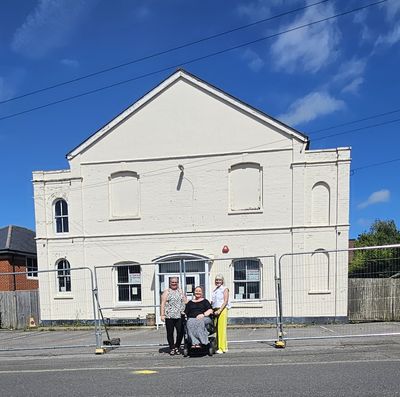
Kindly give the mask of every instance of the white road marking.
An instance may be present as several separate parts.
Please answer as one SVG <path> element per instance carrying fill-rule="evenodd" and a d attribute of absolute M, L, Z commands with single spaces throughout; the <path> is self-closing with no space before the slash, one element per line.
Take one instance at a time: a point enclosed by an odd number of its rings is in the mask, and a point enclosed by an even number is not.
<path fill-rule="evenodd" d="M 176 369 L 180 370 L 188 368 L 188 369 L 201 368 L 222 368 L 226 367 L 230 368 L 235 367 L 241 368 L 250 367 L 271 367 L 294 366 L 331 365 L 340 365 L 349 363 L 354 364 L 377 363 L 396 363 L 400 362 L 400 359 L 371 359 L 367 360 L 348 360 L 326 361 L 299 362 L 291 363 L 270 363 L 248 364 L 243 363 L 233 364 L 221 364 L 193 365 L 183 366 L 185 365 L 175 366 L 157 366 L 153 369 L 162 370 L 160 369 L 170 370 Z M 6 370 L 0 371 L 0 374 L 40 373 L 71 372 L 84 371 L 117 371 L 126 370 L 131 371 L 140 370 L 144 367 L 133 368 L 128 366 L 120 366 L 116 367 L 111 367 L 76 368 L 45 369 L 19 370 Z"/>

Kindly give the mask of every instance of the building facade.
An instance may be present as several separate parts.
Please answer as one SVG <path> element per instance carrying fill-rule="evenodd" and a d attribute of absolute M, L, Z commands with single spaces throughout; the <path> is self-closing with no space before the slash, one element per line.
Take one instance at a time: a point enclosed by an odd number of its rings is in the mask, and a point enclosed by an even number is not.
<path fill-rule="evenodd" d="M 161 291 L 167 286 L 169 277 L 178 276 L 185 291 L 190 296 L 195 285 L 202 285 L 209 297 L 215 273 L 223 273 L 231 295 L 230 321 L 245 321 L 249 318 L 268 321 L 276 316 L 274 257 L 285 253 L 346 248 L 348 243 L 350 149 L 346 148 L 311 150 L 306 136 L 182 70 L 172 75 L 67 155 L 70 167 L 66 170 L 33 173 L 39 270 L 50 270 L 40 276 L 41 321 L 92 319 L 92 307 L 87 296 L 90 286 L 84 276 L 85 268 L 95 269 L 100 299 L 106 317 L 116 321 L 145 318 L 149 313 L 156 313 Z M 335 263 L 318 270 L 322 285 L 313 291 L 314 307 L 297 308 L 284 299 L 285 311 L 295 318 L 311 316 L 343 318 L 347 315 L 347 304 L 336 304 L 347 300 L 347 286 L 337 284 L 338 276 L 347 275 L 347 264 Z"/>

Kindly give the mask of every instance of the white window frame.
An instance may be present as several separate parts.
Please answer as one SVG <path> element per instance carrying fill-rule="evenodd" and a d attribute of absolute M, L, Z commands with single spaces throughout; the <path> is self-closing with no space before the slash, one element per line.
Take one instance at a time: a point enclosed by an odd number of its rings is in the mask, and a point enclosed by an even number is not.
<path fill-rule="evenodd" d="M 35 257 L 26 257 L 26 275 L 27 279 L 38 279 L 38 267 L 37 258 Z M 29 267 L 33 268 L 33 266 L 29 266 L 28 263 L 30 261 L 35 262 L 36 264 L 36 270 L 29 270 Z"/>
<path fill-rule="evenodd" d="M 72 290 L 71 270 L 71 266 L 69 262 L 69 261 L 64 258 L 65 259 L 61 259 L 56 262 L 56 290 L 58 295 L 60 295 L 71 294 Z M 62 285 L 61 287 L 60 281 L 61 279 L 65 279 L 65 291 L 61 291 Z M 59 266 L 62 262 L 68 266 L 61 268 L 60 270 Z M 67 290 L 67 282 L 69 278 L 69 290 Z M 64 274 L 59 275 L 59 272 L 63 272 Z"/>
<path fill-rule="evenodd" d="M 263 270 L 262 263 L 260 259 L 250 258 L 239 258 L 241 259 L 236 259 L 232 261 L 232 268 L 233 274 L 232 278 L 233 282 L 233 301 L 240 302 L 251 302 L 258 301 L 262 300 L 263 294 L 263 288 L 262 290 L 263 282 Z M 259 281 L 250 280 L 248 279 L 247 270 L 247 262 L 246 265 L 246 280 L 239 280 L 235 279 L 235 264 L 240 261 L 247 261 L 258 262 Z M 246 298 L 238 299 L 236 292 L 236 283 L 247 283 L 258 282 L 259 284 L 259 297 L 251 298 Z M 246 287 L 246 295 L 247 293 L 247 289 Z"/>
<path fill-rule="evenodd" d="M 115 301 L 117 306 L 134 306 L 141 305 L 143 300 L 143 276 L 142 272 L 143 270 L 140 264 L 136 262 L 122 262 L 114 265 L 115 277 Z M 118 268 L 128 267 L 130 266 L 135 266 L 139 267 L 140 273 L 140 283 L 129 283 L 129 281 L 126 283 L 119 283 L 118 278 Z M 140 300 L 119 300 L 119 285 L 129 285 L 129 296 L 131 296 L 131 292 L 130 288 L 135 285 L 140 285 Z M 128 278 L 130 274 L 139 274 L 137 273 L 130 273 L 128 268 Z"/>
<path fill-rule="evenodd" d="M 54 201 L 53 205 L 54 223 L 54 230 L 56 234 L 64 234 L 69 233 L 69 229 L 70 229 L 69 224 L 69 206 L 67 201 L 63 198 L 59 198 Z M 67 213 L 65 214 L 62 213 L 62 204 L 61 205 L 61 213 L 59 216 L 57 213 L 56 207 L 58 203 L 61 203 L 64 202 L 66 205 Z M 59 231 L 57 229 L 57 221 L 60 220 L 61 222 L 61 229 L 63 230 Z M 67 230 L 65 230 L 64 226 L 65 228 L 64 222 L 66 218 Z"/>

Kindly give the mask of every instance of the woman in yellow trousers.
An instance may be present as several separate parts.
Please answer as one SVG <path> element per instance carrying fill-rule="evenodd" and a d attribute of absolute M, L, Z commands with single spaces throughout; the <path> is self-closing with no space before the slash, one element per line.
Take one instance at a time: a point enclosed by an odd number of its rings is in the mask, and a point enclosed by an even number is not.
<path fill-rule="evenodd" d="M 217 274 L 215 278 L 215 288 L 212 293 L 212 306 L 216 317 L 215 321 L 217 326 L 217 334 L 218 350 L 215 352 L 218 354 L 226 353 L 228 351 L 227 338 L 228 306 L 229 304 L 229 289 L 224 286 L 224 278 L 221 274 Z"/>

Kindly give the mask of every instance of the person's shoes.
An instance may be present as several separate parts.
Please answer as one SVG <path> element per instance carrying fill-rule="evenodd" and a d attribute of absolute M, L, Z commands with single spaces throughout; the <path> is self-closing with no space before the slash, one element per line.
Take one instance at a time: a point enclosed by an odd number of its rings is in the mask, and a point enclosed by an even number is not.
<path fill-rule="evenodd" d="M 169 353 L 169 355 L 174 356 L 176 354 L 175 349 L 171 349 Z"/>
<path fill-rule="evenodd" d="M 214 353 L 218 354 L 222 354 L 225 353 L 221 350 L 219 349 Z"/>
<path fill-rule="evenodd" d="M 180 355 L 181 353 L 179 348 L 175 348 L 174 350 L 176 355 Z"/>
<path fill-rule="evenodd" d="M 226 350 L 222 352 L 225 353 L 226 353 L 230 350 L 226 349 Z"/>

